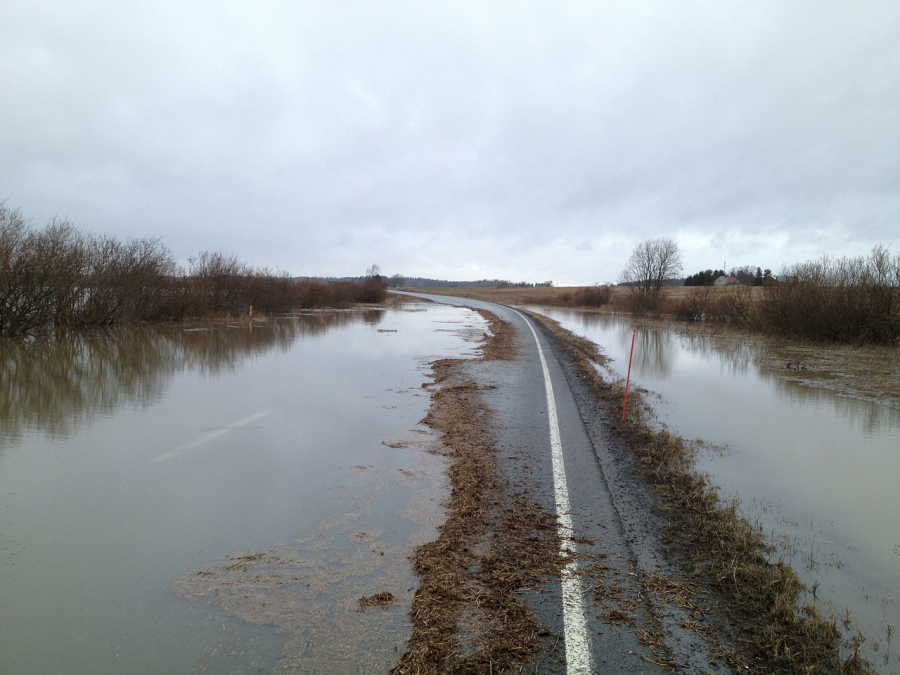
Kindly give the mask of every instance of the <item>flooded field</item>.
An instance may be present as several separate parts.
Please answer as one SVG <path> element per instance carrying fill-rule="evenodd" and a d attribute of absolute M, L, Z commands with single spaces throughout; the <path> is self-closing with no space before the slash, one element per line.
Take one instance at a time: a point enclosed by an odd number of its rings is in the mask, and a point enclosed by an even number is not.
<path fill-rule="evenodd" d="M 470 354 L 485 325 L 481 317 L 467 309 L 409 303 L 394 309 L 312 315 L 242 326 L 136 327 L 89 333 L 53 341 L 0 341 L 0 673 L 278 673 L 302 663 L 305 672 L 386 672 L 403 649 L 408 631 L 406 615 L 415 580 L 406 560 L 412 546 L 432 538 L 441 517 L 442 460 L 426 451 L 432 435 L 420 423 L 430 401 L 422 387 L 431 359 Z"/>
<path fill-rule="evenodd" d="M 661 424 L 686 438 L 704 441 L 697 460 L 700 470 L 709 473 L 724 499 L 738 498 L 743 513 L 760 527 L 777 547 L 776 555 L 790 562 L 811 590 L 808 597 L 834 616 L 845 635 L 860 632 L 867 640 L 863 651 L 882 673 L 900 673 L 900 647 L 895 636 L 900 624 L 900 522 L 897 503 L 897 482 L 900 477 L 900 411 L 874 402 L 842 395 L 827 387 L 826 374 L 804 372 L 801 379 L 790 371 L 792 353 L 775 343 L 684 332 L 659 324 L 638 325 L 631 382 L 658 395 L 650 397 Z M 533 308 L 599 345 L 613 360 L 612 369 L 624 378 L 634 325 L 630 317 L 541 308 Z"/>

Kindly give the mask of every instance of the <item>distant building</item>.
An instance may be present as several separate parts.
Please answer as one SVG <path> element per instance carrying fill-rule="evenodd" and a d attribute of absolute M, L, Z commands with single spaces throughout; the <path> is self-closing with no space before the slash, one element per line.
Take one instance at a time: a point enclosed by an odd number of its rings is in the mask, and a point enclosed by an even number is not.
<path fill-rule="evenodd" d="M 734 286 L 742 285 L 741 284 L 740 280 L 733 276 L 724 275 L 718 277 L 714 280 L 713 285 L 717 287 Z"/>

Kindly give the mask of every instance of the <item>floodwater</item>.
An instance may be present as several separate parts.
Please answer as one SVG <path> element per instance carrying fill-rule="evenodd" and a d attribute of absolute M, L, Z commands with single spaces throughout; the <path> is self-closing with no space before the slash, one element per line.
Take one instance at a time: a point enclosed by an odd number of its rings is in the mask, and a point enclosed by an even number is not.
<path fill-rule="evenodd" d="M 762 528 L 778 548 L 776 555 L 790 562 L 809 587 L 815 585 L 819 607 L 830 611 L 846 634 L 859 630 L 868 639 L 864 651 L 881 672 L 900 672 L 900 645 L 892 644 L 900 627 L 900 513 L 897 500 L 900 471 L 900 411 L 879 404 L 840 395 L 812 381 L 801 382 L 786 378 L 784 371 L 760 365 L 761 358 L 778 362 L 778 347 L 770 343 L 677 332 L 673 327 L 637 324 L 631 382 L 659 395 L 649 397 L 660 423 L 687 439 L 701 439 L 707 446 L 698 452 L 698 468 L 711 476 L 723 499 L 738 498 L 743 513 Z M 541 308 L 532 308 L 596 343 L 613 360 L 612 370 L 625 378 L 634 326 L 632 317 Z"/>
<path fill-rule="evenodd" d="M 0 349 L 0 673 L 210 673 L 311 672 L 386 672 L 405 646 L 408 609 L 415 581 L 407 559 L 412 546 L 434 537 L 444 488 L 441 459 L 427 450 L 434 437 L 419 423 L 428 408 L 428 363 L 436 358 L 470 356 L 485 325 L 480 316 L 467 309 L 413 303 L 387 310 L 323 314 L 227 327 L 135 327 L 88 333 L 50 341 L 1 341 Z M 358 599 L 387 591 L 396 601 L 361 611 Z"/>

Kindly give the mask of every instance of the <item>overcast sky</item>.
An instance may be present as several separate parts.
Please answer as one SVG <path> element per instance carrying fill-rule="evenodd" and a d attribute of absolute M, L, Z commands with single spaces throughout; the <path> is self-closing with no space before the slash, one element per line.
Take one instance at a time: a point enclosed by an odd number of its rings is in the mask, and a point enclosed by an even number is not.
<path fill-rule="evenodd" d="M 180 261 L 202 250 L 219 250 L 299 275 L 357 275 L 376 262 L 384 273 L 457 279 L 492 278 L 582 284 L 617 280 L 632 247 L 645 237 L 670 236 L 681 246 L 687 275 L 702 269 L 745 264 L 773 269 L 823 255 L 864 255 L 877 243 L 900 253 L 900 1 L 612 2 L 341 2 L 182 0 L 163 2 L 0 0 L 0 199 L 42 225 L 52 216 L 68 217 L 81 229 L 127 237 L 160 236 Z"/>

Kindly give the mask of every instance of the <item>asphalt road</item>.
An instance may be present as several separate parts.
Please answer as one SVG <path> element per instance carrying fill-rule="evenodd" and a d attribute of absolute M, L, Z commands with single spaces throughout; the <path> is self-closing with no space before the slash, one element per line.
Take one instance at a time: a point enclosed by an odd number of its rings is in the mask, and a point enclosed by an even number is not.
<path fill-rule="evenodd" d="M 505 476 L 560 519 L 564 546 L 575 547 L 577 569 L 567 569 L 558 583 L 527 599 L 544 624 L 563 637 L 557 651 L 543 655 L 537 672 L 558 673 L 595 673 L 732 672 L 726 665 L 711 658 L 709 645 L 698 633 L 681 625 L 697 622 L 673 595 L 660 590 L 673 575 L 658 546 L 664 523 L 653 513 L 656 497 L 641 485 L 630 457 L 609 431 L 604 412 L 593 393 L 582 383 L 572 363 L 556 340 L 530 319 L 512 308 L 464 298 L 415 294 L 436 302 L 487 310 L 515 327 L 520 347 L 515 361 L 473 361 L 466 364 L 467 374 L 483 388 L 483 399 L 493 414 L 495 442 L 500 451 L 499 466 Z M 555 416 L 559 442 L 552 431 Z"/>

